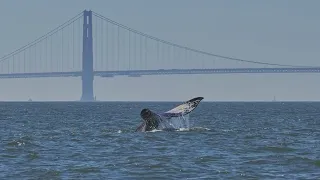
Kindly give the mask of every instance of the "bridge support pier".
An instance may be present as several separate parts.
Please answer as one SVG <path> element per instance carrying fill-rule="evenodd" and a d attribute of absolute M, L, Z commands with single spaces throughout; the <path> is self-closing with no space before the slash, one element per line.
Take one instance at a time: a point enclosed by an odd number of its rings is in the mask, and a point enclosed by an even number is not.
<path fill-rule="evenodd" d="M 94 78 L 93 71 L 93 48 L 92 27 L 92 11 L 86 11 L 85 9 L 83 16 L 84 16 L 83 29 L 83 42 L 82 63 L 82 94 L 81 101 L 94 101 L 95 99 L 93 93 L 93 82 Z"/>

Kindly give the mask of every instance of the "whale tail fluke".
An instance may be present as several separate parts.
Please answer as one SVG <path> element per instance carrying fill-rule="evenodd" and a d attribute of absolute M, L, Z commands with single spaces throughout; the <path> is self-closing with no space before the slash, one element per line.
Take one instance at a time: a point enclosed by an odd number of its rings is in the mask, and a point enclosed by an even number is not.
<path fill-rule="evenodd" d="M 202 97 L 195 97 L 177 106 L 172 109 L 161 114 L 162 116 L 169 117 L 174 117 L 183 116 L 188 114 L 194 110 L 204 98 Z"/>

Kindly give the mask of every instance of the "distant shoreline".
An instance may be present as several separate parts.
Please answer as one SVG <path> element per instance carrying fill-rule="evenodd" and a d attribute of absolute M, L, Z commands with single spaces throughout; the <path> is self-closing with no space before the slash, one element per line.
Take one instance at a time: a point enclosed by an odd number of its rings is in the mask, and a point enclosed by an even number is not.
<path fill-rule="evenodd" d="M 12 101 L 9 100 L 5 101 L 1 101 L 0 99 L 0 103 L 61 103 L 65 102 L 74 103 L 169 103 L 174 102 L 172 103 L 181 102 L 185 102 L 176 100 L 172 101 L 158 100 L 139 100 L 141 101 L 135 100 L 116 100 L 118 101 L 113 100 L 107 101 L 108 100 L 102 101 L 98 101 L 100 100 L 94 101 L 65 101 L 61 100 L 53 101 L 34 101 L 36 100 L 31 101 L 25 100 L 27 101 L 16 101 L 12 100 Z M 320 100 L 312 100 L 314 101 L 308 100 L 279 100 L 275 101 L 269 100 L 271 101 L 254 100 L 242 101 L 238 100 L 212 101 L 206 100 L 208 101 L 203 100 L 203 103 L 284 103 L 289 102 L 293 103 L 293 102 L 297 103 L 314 102 L 320 102 Z"/>

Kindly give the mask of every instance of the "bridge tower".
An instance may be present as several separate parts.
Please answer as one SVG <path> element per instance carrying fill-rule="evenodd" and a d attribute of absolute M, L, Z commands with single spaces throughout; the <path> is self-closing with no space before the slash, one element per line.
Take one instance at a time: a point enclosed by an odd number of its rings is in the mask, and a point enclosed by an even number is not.
<path fill-rule="evenodd" d="M 83 13 L 84 18 L 83 25 L 83 42 L 82 63 L 82 94 L 81 101 L 94 101 L 93 88 L 93 82 L 94 78 L 93 69 L 93 48 L 92 27 L 92 11 L 86 11 L 86 9 Z"/>

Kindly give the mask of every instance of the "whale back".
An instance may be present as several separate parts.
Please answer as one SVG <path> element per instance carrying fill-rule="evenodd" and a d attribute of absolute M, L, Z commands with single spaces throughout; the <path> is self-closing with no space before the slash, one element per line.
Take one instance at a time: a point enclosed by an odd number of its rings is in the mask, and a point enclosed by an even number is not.
<path fill-rule="evenodd" d="M 144 120 L 138 127 L 136 130 L 137 131 L 145 132 L 146 131 L 150 131 L 154 129 L 158 128 L 159 124 L 161 120 L 161 118 L 158 114 L 154 112 L 149 109 L 143 109 L 140 113 L 141 118 Z"/>

